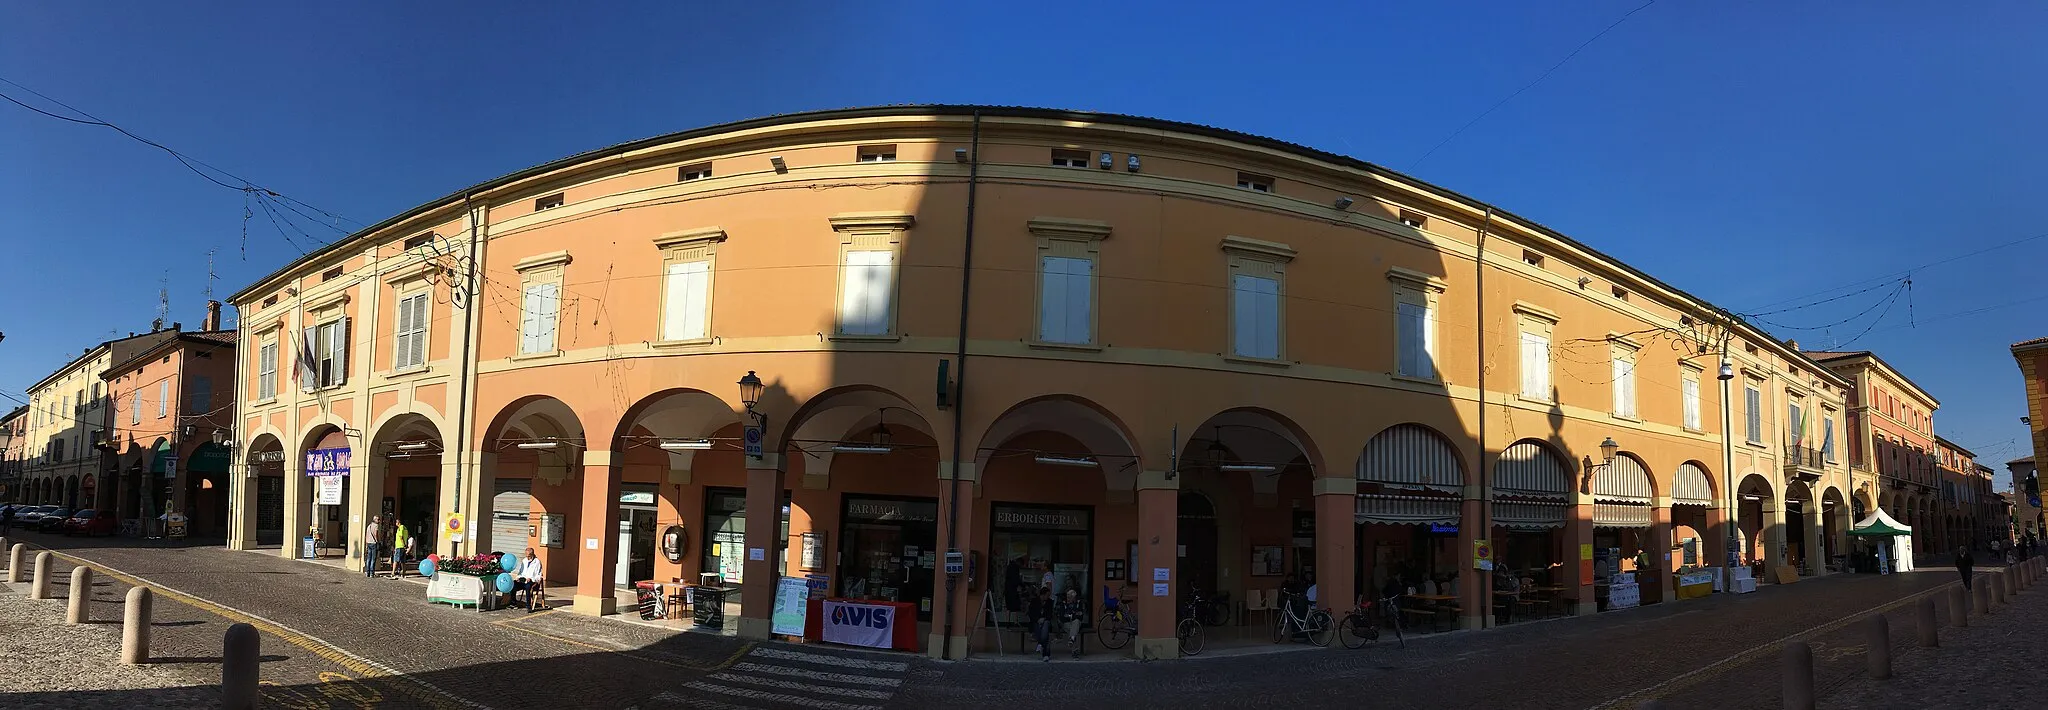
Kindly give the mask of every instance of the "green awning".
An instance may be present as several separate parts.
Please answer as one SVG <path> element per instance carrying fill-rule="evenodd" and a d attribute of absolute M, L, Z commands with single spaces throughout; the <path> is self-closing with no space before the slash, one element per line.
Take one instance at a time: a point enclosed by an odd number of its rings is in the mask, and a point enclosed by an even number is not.
<path fill-rule="evenodd" d="M 211 443 L 205 443 L 196 448 L 186 466 L 187 471 L 196 474 L 215 474 L 228 472 L 231 462 L 231 454 L 227 448 Z"/>
<path fill-rule="evenodd" d="M 151 460 L 151 466 L 149 472 L 155 474 L 165 474 L 165 459 L 175 456 L 169 442 L 161 439 L 157 444 Z"/>
<path fill-rule="evenodd" d="M 1865 527 L 1850 530 L 1847 534 L 1863 536 L 1889 536 L 1910 535 L 1911 531 L 1898 529 L 1880 521 Z"/>

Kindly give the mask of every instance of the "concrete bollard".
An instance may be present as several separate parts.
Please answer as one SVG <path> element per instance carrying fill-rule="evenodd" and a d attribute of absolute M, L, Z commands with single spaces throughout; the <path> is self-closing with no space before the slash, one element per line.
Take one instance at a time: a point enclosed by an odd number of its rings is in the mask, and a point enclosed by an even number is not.
<path fill-rule="evenodd" d="M 73 625 L 84 623 L 89 620 L 89 602 L 91 594 L 91 585 L 92 573 L 89 567 L 81 565 L 73 569 L 69 590 L 66 623 Z"/>
<path fill-rule="evenodd" d="M 1989 586 L 1986 579 L 1980 578 L 1974 581 L 1973 591 L 1975 607 L 1980 615 L 1987 615 L 1993 613 Z"/>
<path fill-rule="evenodd" d="M 1916 620 L 1918 644 L 1923 647 L 1939 647 L 1939 642 L 1938 634 L 1939 628 L 1937 620 L 1935 602 L 1932 597 L 1924 597 L 1916 604 Z"/>
<path fill-rule="evenodd" d="M 149 656 L 150 628 L 152 615 L 153 593 L 146 587 L 135 587 L 127 594 L 125 607 L 121 663 L 132 665 L 146 663 Z"/>
<path fill-rule="evenodd" d="M 1999 605 L 2004 605 L 2007 601 L 2003 573 L 1995 573 L 1989 580 L 1987 585 L 1990 589 L 1994 602 Z"/>
<path fill-rule="evenodd" d="M 1866 658 L 1870 677 L 1874 680 L 1889 679 L 1892 674 L 1891 651 L 1889 644 L 1888 621 L 1882 614 L 1873 614 L 1866 623 Z"/>
<path fill-rule="evenodd" d="M 1813 659 L 1811 645 L 1805 642 L 1795 641 L 1786 644 L 1783 651 L 1782 685 L 1783 707 L 1787 710 L 1813 710 L 1815 706 Z"/>
<path fill-rule="evenodd" d="M 1955 626 L 1965 628 L 1969 626 L 1969 615 L 1968 594 L 1966 589 L 1958 587 L 1949 595 L 1950 615 Z"/>
<path fill-rule="evenodd" d="M 48 573 L 53 557 L 50 552 L 45 551 L 38 553 L 35 559 L 33 576 L 30 595 L 30 599 L 49 599 L 49 587 Z"/>
<path fill-rule="evenodd" d="M 258 694 L 260 637 L 256 629 L 247 623 L 237 623 L 230 626 L 225 633 L 223 643 L 223 659 L 221 689 L 223 710 L 254 710 L 257 706 Z"/>
<path fill-rule="evenodd" d="M 23 562 L 26 549 L 25 544 L 15 543 L 10 547 L 7 583 L 18 583 L 22 582 Z"/>

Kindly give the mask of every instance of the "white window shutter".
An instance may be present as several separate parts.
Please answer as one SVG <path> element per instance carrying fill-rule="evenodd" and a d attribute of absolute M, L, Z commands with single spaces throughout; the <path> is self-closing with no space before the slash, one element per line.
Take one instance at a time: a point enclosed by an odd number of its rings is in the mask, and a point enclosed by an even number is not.
<path fill-rule="evenodd" d="M 1233 335 L 1233 351 L 1240 356 L 1268 359 L 1279 358 L 1280 326 L 1279 322 L 1280 306 L 1278 284 L 1274 279 L 1239 274 L 1233 280 L 1233 315 L 1236 331 Z"/>
<path fill-rule="evenodd" d="M 318 379 L 318 360 L 315 351 L 318 327 L 305 327 L 303 331 L 303 336 L 295 356 L 296 368 L 302 391 L 310 393 L 315 390 Z"/>
<path fill-rule="evenodd" d="M 1614 357 L 1611 362 L 1612 396 L 1613 400 L 1611 410 L 1614 414 L 1627 415 L 1626 403 L 1627 377 L 1627 361 L 1619 357 Z"/>
<path fill-rule="evenodd" d="M 890 314 L 893 277 L 893 252 L 885 251 L 869 252 L 868 282 L 865 286 L 865 315 L 869 322 L 870 334 L 886 334 Z"/>
<path fill-rule="evenodd" d="M 1092 278 L 1093 262 L 1086 259 L 1069 259 L 1066 272 L 1065 325 L 1068 342 L 1078 344 L 1090 344 L 1092 340 Z"/>
<path fill-rule="evenodd" d="M 541 348 L 540 352 L 551 352 L 559 349 L 559 314 L 561 303 L 560 294 L 560 284 L 551 282 L 542 284 L 539 335 Z"/>
<path fill-rule="evenodd" d="M 1683 424 L 1686 428 L 1695 429 L 1701 428 L 1699 380 L 1688 378 L 1682 380 L 1682 388 Z"/>
<path fill-rule="evenodd" d="M 531 354 L 540 352 L 540 313 L 542 306 L 542 288 L 545 284 L 531 283 L 526 285 L 522 300 L 521 325 L 521 342 L 519 350 L 520 354 Z"/>
<path fill-rule="evenodd" d="M 697 261 L 686 264 L 684 321 L 682 325 L 682 336 L 686 339 L 700 339 L 708 337 L 708 303 L 710 274 L 708 261 Z"/>
<path fill-rule="evenodd" d="M 1418 376 L 1429 379 L 1437 379 L 1435 367 L 1435 349 L 1436 327 L 1434 310 L 1425 306 L 1421 310 L 1419 322 L 1420 332 L 1417 344 L 1418 348 Z"/>
<path fill-rule="evenodd" d="M 853 335 L 884 335 L 887 331 L 893 273 L 893 251 L 848 251 L 846 255 L 840 305 L 841 332 Z"/>
<path fill-rule="evenodd" d="M 170 380 L 159 380 L 159 390 L 157 398 L 157 417 L 162 418 L 166 416 L 168 412 Z"/>
<path fill-rule="evenodd" d="M 426 361 L 426 351 L 429 309 L 431 301 L 426 293 L 414 295 L 413 314 L 413 330 L 410 346 L 410 364 L 414 366 L 423 365 Z"/>
<path fill-rule="evenodd" d="M 1426 371 L 1426 352 L 1424 341 L 1427 335 L 1426 308 L 1419 304 L 1403 302 L 1397 305 L 1397 326 L 1398 374 L 1411 377 L 1429 377 Z"/>
<path fill-rule="evenodd" d="M 1066 263 L 1069 259 L 1047 256 L 1041 258 L 1041 273 L 1039 327 L 1039 337 L 1042 341 L 1063 343 L 1070 341 L 1067 329 L 1068 322 L 1065 316 L 1070 293 L 1067 284 Z"/>
<path fill-rule="evenodd" d="M 344 316 L 336 323 L 334 335 L 332 336 L 333 380 L 333 385 L 341 385 L 346 383 L 348 371 L 348 361 L 350 322 L 350 317 Z"/>

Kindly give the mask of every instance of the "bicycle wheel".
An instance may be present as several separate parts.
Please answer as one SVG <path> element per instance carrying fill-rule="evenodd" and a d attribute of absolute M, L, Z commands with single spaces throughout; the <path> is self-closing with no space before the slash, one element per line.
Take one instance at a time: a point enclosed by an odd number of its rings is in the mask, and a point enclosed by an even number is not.
<path fill-rule="evenodd" d="M 1120 649 L 1127 645 L 1134 636 L 1135 620 L 1124 612 L 1118 611 L 1108 611 L 1103 613 L 1096 623 L 1098 638 L 1101 644 L 1108 649 Z"/>
<path fill-rule="evenodd" d="M 1310 643 L 1319 647 L 1326 647 L 1335 633 L 1335 624 L 1331 614 L 1322 610 L 1314 610 L 1309 615 L 1305 629 L 1307 631 Z"/>
<path fill-rule="evenodd" d="M 1205 634 L 1203 626 L 1197 619 L 1189 618 L 1180 621 L 1177 628 L 1177 637 L 1181 654 L 1185 656 L 1191 656 L 1198 655 L 1204 647 L 1205 641 Z"/>
<path fill-rule="evenodd" d="M 1275 614 L 1276 620 L 1273 630 L 1273 643 L 1280 643 L 1288 640 L 1288 632 L 1292 626 L 1289 622 L 1289 613 L 1284 609 Z"/>
<path fill-rule="evenodd" d="M 1392 629 L 1396 636 L 1399 647 L 1405 648 L 1405 639 L 1403 633 L 1401 619 L 1399 615 L 1394 608 L 1390 606 L 1387 613 L 1387 625 Z"/>
<path fill-rule="evenodd" d="M 1355 650 L 1377 639 L 1378 631 L 1367 615 L 1357 612 L 1351 612 L 1338 625 L 1337 632 L 1341 641 L 1346 648 Z"/>
<path fill-rule="evenodd" d="M 1226 604 L 1219 602 L 1212 602 L 1206 604 L 1200 619 L 1204 626 L 1221 627 L 1226 625 L 1229 617 L 1230 610 Z"/>

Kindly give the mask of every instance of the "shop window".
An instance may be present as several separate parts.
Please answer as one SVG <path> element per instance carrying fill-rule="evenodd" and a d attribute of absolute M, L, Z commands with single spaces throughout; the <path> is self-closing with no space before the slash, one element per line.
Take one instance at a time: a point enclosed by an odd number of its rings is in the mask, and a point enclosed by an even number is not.
<path fill-rule="evenodd" d="M 701 572 L 707 575 L 717 575 L 717 580 L 727 585 L 737 585 L 744 582 L 744 570 L 747 554 L 745 537 L 746 527 L 746 490 L 742 488 L 706 488 L 704 508 L 705 522 L 701 539 Z M 787 554 L 789 493 L 783 493 L 783 512 L 776 560 L 778 576 L 787 574 Z"/>
<path fill-rule="evenodd" d="M 991 507 L 990 575 L 992 583 L 1000 583 L 996 596 L 997 612 L 1007 623 L 1020 622 L 1039 588 L 1049 585 L 1055 599 L 1061 598 L 1067 589 L 1078 589 L 1083 602 L 1090 602 L 1096 597 L 1090 590 L 1093 541 L 1093 509 L 1089 507 L 1064 507 L 1003 503 L 994 503 Z"/>
<path fill-rule="evenodd" d="M 936 570 L 941 562 L 937 542 L 938 499 L 932 498 L 843 497 L 839 577 L 840 597 L 917 604 L 920 620 L 930 619 Z"/>

